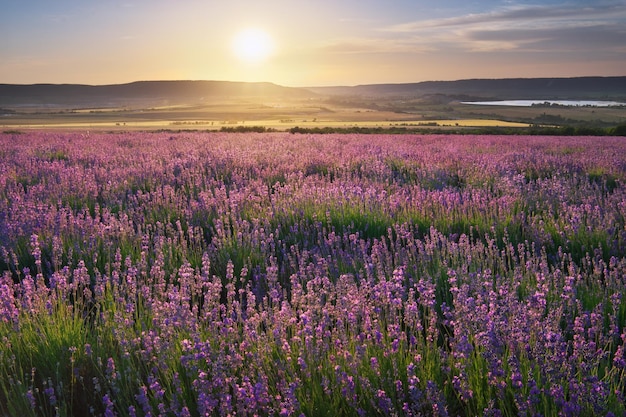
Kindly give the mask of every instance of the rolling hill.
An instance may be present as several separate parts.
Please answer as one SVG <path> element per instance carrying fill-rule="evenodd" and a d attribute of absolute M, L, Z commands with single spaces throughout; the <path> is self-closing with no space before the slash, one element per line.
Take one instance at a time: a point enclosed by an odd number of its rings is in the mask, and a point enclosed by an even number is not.
<path fill-rule="evenodd" d="M 512 99 L 564 99 L 581 100 L 585 99 L 626 101 L 626 77 L 578 77 L 574 78 L 558 78 L 472 79 L 452 81 L 430 81 L 415 83 L 301 88 L 287 87 L 265 82 L 256 83 L 221 81 L 141 81 L 125 84 L 105 85 L 53 84 L 36 84 L 28 85 L 0 84 L 0 108 L 11 109 L 28 107 L 67 108 L 146 108 L 164 106 L 207 104 L 216 101 L 249 99 L 264 100 L 305 100 L 324 97 L 392 100 L 413 99 L 437 95 L 447 98 L 507 100 Z"/>
<path fill-rule="evenodd" d="M 310 88 L 311 91 L 324 95 L 338 96 L 399 98 L 414 98 L 435 94 L 451 96 L 468 96 L 484 99 L 509 100 L 514 99 L 561 99 L 580 100 L 584 99 L 609 100 L 626 100 L 626 77 L 577 77 L 575 78 L 526 78 L 504 79 L 471 79 L 452 81 L 429 81 L 416 83 L 359 85 L 351 87 L 324 87 Z"/>
<path fill-rule="evenodd" d="M 139 81 L 127 84 L 105 85 L 52 84 L 17 85 L 7 84 L 0 84 L 0 107 L 46 106 L 53 107 L 119 107 L 168 106 L 183 104 L 200 104 L 215 99 L 231 99 L 257 97 L 272 97 L 294 99 L 303 99 L 317 95 L 305 89 L 286 87 L 264 82 L 255 83 L 220 81 Z"/>

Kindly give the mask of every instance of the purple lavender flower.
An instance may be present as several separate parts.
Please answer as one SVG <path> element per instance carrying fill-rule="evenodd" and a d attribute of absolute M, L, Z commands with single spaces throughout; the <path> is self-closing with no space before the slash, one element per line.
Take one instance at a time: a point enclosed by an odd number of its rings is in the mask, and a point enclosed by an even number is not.
<path fill-rule="evenodd" d="M 113 417 L 117 416 L 117 415 L 114 410 L 115 406 L 108 394 L 105 394 L 102 399 L 102 403 L 105 407 L 104 417 Z"/>

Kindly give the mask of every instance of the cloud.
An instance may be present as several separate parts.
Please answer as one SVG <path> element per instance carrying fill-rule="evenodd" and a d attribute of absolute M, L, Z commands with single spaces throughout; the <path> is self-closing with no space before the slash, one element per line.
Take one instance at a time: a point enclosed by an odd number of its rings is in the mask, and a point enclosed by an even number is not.
<path fill-rule="evenodd" d="M 592 7 L 581 7 L 570 4 L 552 5 L 513 5 L 487 12 L 446 18 L 415 21 L 382 28 L 381 32 L 430 42 L 434 46 L 472 51 L 577 50 L 592 48 L 623 50 L 622 45 L 626 44 L 626 2 L 600 2 Z"/>
<path fill-rule="evenodd" d="M 528 44 L 542 42 L 548 47 L 551 43 L 553 46 L 566 45 L 577 45 L 580 47 L 594 46 L 598 44 L 602 44 L 606 46 L 626 45 L 626 29 L 622 26 L 614 24 L 590 24 L 583 26 L 578 25 L 574 26 L 534 28 L 515 28 L 506 30 L 498 29 L 493 30 L 489 29 L 468 31 L 466 35 L 470 41 L 493 41 L 514 42 Z M 562 41 L 569 38 L 570 42 L 564 42 Z"/>
<path fill-rule="evenodd" d="M 540 22 L 570 22 L 575 21 L 584 22 L 592 19 L 611 20 L 626 20 L 626 2 L 601 4 L 591 7 L 577 7 L 570 5 L 552 5 L 548 6 L 538 5 L 523 6 L 519 5 L 510 6 L 489 12 L 444 18 L 415 21 L 391 26 L 381 29 L 384 31 L 400 33 L 418 32 L 430 28 L 449 28 L 449 29 L 490 25 L 531 25 Z"/>
<path fill-rule="evenodd" d="M 395 39 L 373 38 L 360 38 L 354 37 L 352 38 L 342 38 L 332 40 L 318 46 L 319 50 L 324 53 L 337 54 L 386 54 L 409 53 L 420 53 L 434 50 L 431 46 L 417 42 L 411 39 Z"/>

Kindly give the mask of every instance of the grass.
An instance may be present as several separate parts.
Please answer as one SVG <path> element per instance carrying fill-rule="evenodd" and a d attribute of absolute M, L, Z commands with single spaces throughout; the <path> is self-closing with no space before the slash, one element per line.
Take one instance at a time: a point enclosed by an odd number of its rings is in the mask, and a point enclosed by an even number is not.
<path fill-rule="evenodd" d="M 478 415 L 487 413 L 556 415 L 570 409 L 583 414 L 623 414 L 624 368 L 621 364 L 626 303 L 623 293 L 624 260 L 622 142 L 609 140 L 593 147 L 582 138 L 397 137 L 347 136 L 302 137 L 278 133 L 200 134 L 168 133 L 62 137 L 81 143 L 65 159 L 35 154 L 44 140 L 49 149 L 60 149 L 32 132 L 24 136 L 25 149 L 8 152 L 2 170 L 16 174 L 1 182 L 0 223 L 4 252 L 0 282 L 0 336 L 6 349 L 0 351 L 0 415 L 219 415 L 223 414 L 298 415 Z M 75 175 L 82 181 L 64 181 L 68 167 Z M 57 178 L 41 188 L 34 180 Z M 9 137 L 5 143 L 11 151 L 17 145 Z"/>

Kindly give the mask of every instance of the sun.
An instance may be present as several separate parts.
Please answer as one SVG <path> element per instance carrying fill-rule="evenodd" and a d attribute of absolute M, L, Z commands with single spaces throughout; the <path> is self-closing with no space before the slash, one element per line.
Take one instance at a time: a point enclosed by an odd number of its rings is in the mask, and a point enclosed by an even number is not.
<path fill-rule="evenodd" d="M 261 29 L 253 28 L 248 28 L 238 33 L 234 38 L 232 44 L 232 50 L 235 56 L 240 60 L 247 63 L 258 63 L 263 61 L 270 57 L 274 52 L 275 46 L 273 39 L 267 32 Z"/>

